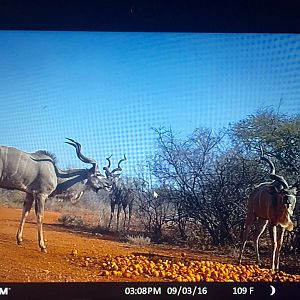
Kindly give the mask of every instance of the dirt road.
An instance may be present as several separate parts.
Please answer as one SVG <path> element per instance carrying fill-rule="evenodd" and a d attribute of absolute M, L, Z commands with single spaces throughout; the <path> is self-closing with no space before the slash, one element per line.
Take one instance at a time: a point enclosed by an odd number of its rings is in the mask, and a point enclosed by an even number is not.
<path fill-rule="evenodd" d="M 64 228 L 58 224 L 58 219 L 59 213 L 53 212 L 45 212 L 44 227 L 44 231 L 48 253 L 46 254 L 40 252 L 37 242 L 37 230 L 34 213 L 32 211 L 27 220 L 24 231 L 23 244 L 20 246 L 16 244 L 16 233 L 22 211 L 18 209 L 6 208 L 0 207 L 0 282 L 64 282 L 113 281 L 128 281 L 128 279 L 120 277 L 116 277 L 112 278 L 99 275 L 99 266 L 95 265 L 86 266 L 81 258 L 88 257 L 95 260 L 99 260 L 109 254 L 113 256 L 122 255 L 128 255 L 134 253 L 140 253 L 147 254 L 152 253 L 165 256 L 178 257 L 182 255 L 182 249 L 160 246 L 148 246 L 142 247 L 116 241 L 110 236 L 101 235 L 97 236 L 93 235 L 80 233 Z M 163 279 L 153 277 L 148 279 L 150 281 L 159 281 Z M 201 257 L 204 258 L 210 259 L 208 254 Z M 191 252 L 189 255 L 196 257 L 196 254 Z M 74 257 L 74 249 L 78 254 Z M 148 280 L 143 277 L 143 281 Z"/>

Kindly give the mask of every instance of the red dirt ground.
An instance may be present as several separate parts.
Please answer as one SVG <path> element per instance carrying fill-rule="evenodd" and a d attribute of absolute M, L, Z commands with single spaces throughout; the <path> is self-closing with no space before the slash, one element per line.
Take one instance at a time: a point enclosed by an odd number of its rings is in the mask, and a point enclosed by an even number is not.
<path fill-rule="evenodd" d="M 179 247 L 172 247 L 149 245 L 143 247 L 113 240 L 113 236 L 84 234 L 67 229 L 61 226 L 58 221 L 59 213 L 53 212 L 45 212 L 44 224 L 43 229 L 48 252 L 47 254 L 41 253 L 37 243 L 37 230 L 34 213 L 30 213 L 24 228 L 23 244 L 20 247 L 16 242 L 16 233 L 21 215 L 21 209 L 6 208 L 0 207 L 0 267 L 1 271 L 0 276 L 0 282 L 59 282 L 122 281 L 129 281 L 125 278 L 117 277 L 112 278 L 99 275 L 100 271 L 96 265 L 86 267 L 81 261 L 81 257 L 89 257 L 98 260 L 110 254 L 113 256 L 135 254 L 139 253 L 149 255 L 149 254 L 167 257 L 181 257 L 183 253 Z M 199 258 L 199 254 L 191 251 L 184 254 L 188 257 Z M 211 255 L 207 253 L 202 253 L 200 259 L 212 259 Z M 164 279 L 154 277 L 149 279 L 143 278 L 142 281 L 160 281 Z M 78 251 L 78 255 L 74 258 L 74 250 Z M 223 259 L 216 256 L 216 260 L 222 261 Z M 136 282 L 142 279 L 136 278 Z"/>
<path fill-rule="evenodd" d="M 142 246 L 130 244 L 118 241 L 118 238 L 110 235 L 95 235 L 73 231 L 64 227 L 58 221 L 59 213 L 46 211 L 44 221 L 44 234 L 48 252 L 47 254 L 40 252 L 37 241 L 37 228 L 34 214 L 32 211 L 27 220 L 24 231 L 23 242 L 21 246 L 16 244 L 16 233 L 19 223 L 21 215 L 21 209 L 8 208 L 0 207 L 0 282 L 103 282 L 107 281 L 111 282 L 132 281 L 163 281 L 164 279 L 158 277 L 140 278 L 138 277 L 129 279 L 121 277 L 101 276 L 99 264 L 85 264 L 87 257 L 93 261 L 99 262 L 108 255 L 116 256 L 134 254 L 142 254 L 146 256 L 152 255 L 171 259 L 184 257 L 194 259 L 218 261 L 224 263 L 235 263 L 232 255 L 219 255 L 210 251 L 194 251 L 183 249 L 179 247 L 162 245 L 148 245 Z M 291 269 L 292 273 L 298 273 L 299 270 L 295 270 L 295 264 Z"/>

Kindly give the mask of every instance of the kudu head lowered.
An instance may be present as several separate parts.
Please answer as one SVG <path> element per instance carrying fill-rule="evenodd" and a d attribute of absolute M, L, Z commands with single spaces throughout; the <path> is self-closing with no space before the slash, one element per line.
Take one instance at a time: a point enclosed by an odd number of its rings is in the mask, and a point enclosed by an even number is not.
<path fill-rule="evenodd" d="M 292 215 L 296 204 L 296 199 L 298 182 L 290 186 L 282 176 L 275 174 L 275 167 L 273 163 L 267 158 L 264 155 L 262 147 L 261 148 L 261 155 L 260 159 L 267 162 L 270 167 L 270 174 L 269 176 L 272 181 L 271 185 L 268 186 L 268 192 L 272 195 L 273 199 L 273 208 L 277 211 L 279 215 L 283 218 L 289 219 L 288 217 Z M 293 229 L 293 225 L 291 221 L 286 228 L 291 231 Z"/>
<path fill-rule="evenodd" d="M 100 172 L 97 165 L 96 161 L 83 155 L 81 151 L 81 144 L 72 139 L 68 138 L 65 138 L 69 141 L 64 142 L 72 146 L 76 149 L 76 152 L 77 156 L 82 162 L 92 164 L 91 168 L 86 170 L 87 174 L 87 180 L 86 185 L 96 192 L 97 192 L 102 189 L 106 189 L 106 190 L 110 191 L 112 184 L 111 186 L 111 181 L 102 174 Z"/>

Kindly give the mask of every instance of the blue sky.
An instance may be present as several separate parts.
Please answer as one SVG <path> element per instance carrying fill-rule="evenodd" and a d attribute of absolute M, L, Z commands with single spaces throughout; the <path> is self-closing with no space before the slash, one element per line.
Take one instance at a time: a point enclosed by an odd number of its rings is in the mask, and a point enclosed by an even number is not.
<path fill-rule="evenodd" d="M 55 153 L 60 167 L 78 167 L 87 166 L 76 159 L 74 148 L 64 143 L 66 137 L 71 137 L 82 144 L 84 154 L 97 160 L 100 167 L 106 164 L 105 158 L 112 153 L 114 165 L 125 153 L 128 159 L 123 165 L 125 175 L 133 175 L 137 164 L 142 162 L 155 151 L 153 127 L 167 126 L 184 137 L 198 127 L 207 127 L 217 130 L 242 119 L 262 108 L 277 107 L 282 97 L 280 112 L 290 114 L 300 113 L 300 36 L 284 34 L 233 34 L 157 33 L 78 32 L 0 31 L 0 71 L 1 131 L 0 144 L 13 146 L 30 152 L 43 148 Z"/>

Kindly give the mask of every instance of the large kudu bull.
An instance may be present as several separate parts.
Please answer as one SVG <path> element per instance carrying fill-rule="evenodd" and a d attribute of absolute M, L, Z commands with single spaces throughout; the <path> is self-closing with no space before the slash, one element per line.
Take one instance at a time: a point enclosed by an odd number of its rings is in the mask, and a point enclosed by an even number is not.
<path fill-rule="evenodd" d="M 125 184 L 119 179 L 120 173 L 115 173 L 116 171 L 120 172 L 123 170 L 120 166 L 121 163 L 126 160 L 125 154 L 124 156 L 125 157 L 118 162 L 118 167 L 110 171 L 109 169 L 111 165 L 110 157 L 106 158 L 108 161 L 108 166 L 104 167 L 105 173 L 107 177 L 112 183 L 112 191 L 110 196 L 111 210 L 110 221 L 109 219 L 108 229 L 109 231 L 114 214 L 116 204 L 117 206 L 117 232 L 119 225 L 119 217 L 121 209 L 123 207 L 124 217 L 124 230 L 126 227 L 127 215 L 128 213 L 128 221 L 127 230 L 129 230 L 131 217 L 133 201 L 133 195 L 132 190 L 125 186 Z"/>
<path fill-rule="evenodd" d="M 44 205 L 47 198 L 62 193 L 77 183 L 82 181 L 86 181 L 86 186 L 97 192 L 100 189 L 111 189 L 111 182 L 103 175 L 98 170 L 97 164 L 95 160 L 88 158 L 81 153 L 81 144 L 69 138 L 67 143 L 75 147 L 78 159 L 93 166 L 89 169 L 85 169 L 61 170 L 56 167 L 54 158 L 46 151 L 41 150 L 34 153 L 27 153 L 12 147 L 0 146 L 0 188 L 13 189 L 22 191 L 26 193 L 26 197 L 24 201 L 21 221 L 17 233 L 17 243 L 21 245 L 24 225 L 33 203 L 35 200 L 35 210 L 37 219 L 38 235 L 38 241 L 41 251 L 47 252 L 43 237 L 42 222 L 44 210 Z"/>
<path fill-rule="evenodd" d="M 279 270 L 279 258 L 285 230 L 293 231 L 293 224 L 291 220 L 291 216 L 295 207 L 296 201 L 296 192 L 297 194 L 296 184 L 289 186 L 286 180 L 281 176 L 275 174 L 275 168 L 273 163 L 268 158 L 264 157 L 262 149 L 261 150 L 261 160 L 267 162 L 270 167 L 270 173 L 269 178 L 274 181 L 260 184 L 253 190 L 249 197 L 247 214 L 243 236 L 242 246 L 239 258 L 239 262 L 241 265 L 242 256 L 250 229 L 254 222 L 257 220 L 257 226 L 254 234 L 254 238 L 256 251 L 257 264 L 260 264 L 259 251 L 259 239 L 269 222 L 272 246 L 272 270 Z M 277 230 L 279 231 L 279 235 L 277 237 Z"/>

